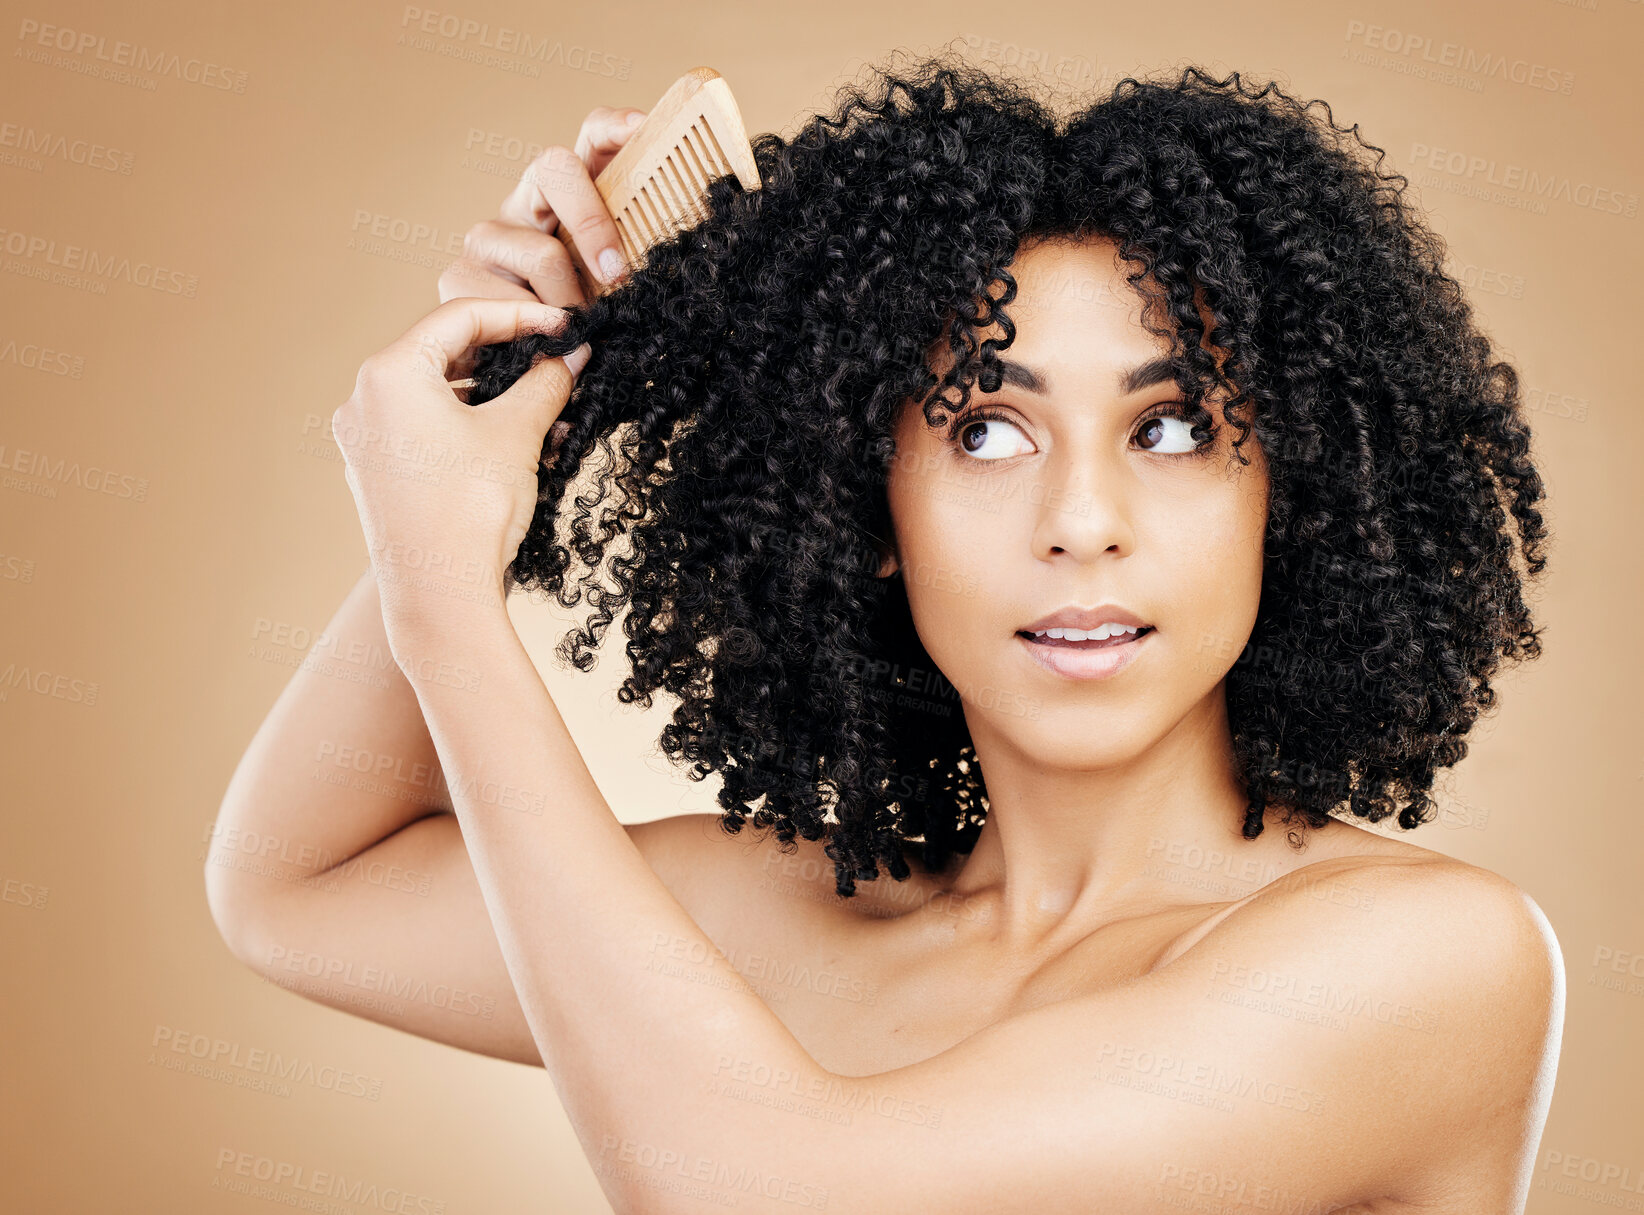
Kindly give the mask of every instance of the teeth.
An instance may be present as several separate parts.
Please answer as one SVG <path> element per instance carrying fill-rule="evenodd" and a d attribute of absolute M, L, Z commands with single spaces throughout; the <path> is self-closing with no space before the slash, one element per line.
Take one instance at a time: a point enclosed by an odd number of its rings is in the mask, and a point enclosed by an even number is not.
<path fill-rule="evenodd" d="M 1139 631 L 1137 626 L 1128 626 L 1117 624 L 1102 624 L 1091 630 L 1084 630 L 1069 628 L 1055 628 L 1033 632 L 1034 636 L 1077 641 L 1090 640 L 1106 640 L 1121 634 L 1134 634 Z"/>

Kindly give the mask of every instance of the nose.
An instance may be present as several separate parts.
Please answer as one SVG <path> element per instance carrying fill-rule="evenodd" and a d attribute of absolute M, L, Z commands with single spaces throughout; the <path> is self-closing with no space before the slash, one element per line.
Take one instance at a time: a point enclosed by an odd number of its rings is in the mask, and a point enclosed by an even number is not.
<path fill-rule="evenodd" d="M 1122 467 L 1103 463 L 1091 453 L 1079 453 L 1064 446 L 1044 468 L 1048 481 L 1041 487 L 1040 500 L 1036 503 L 1032 544 L 1035 556 L 1046 561 L 1063 554 L 1078 562 L 1090 562 L 1105 553 L 1123 557 L 1133 551 L 1135 540 L 1131 516 L 1130 487 Z"/>

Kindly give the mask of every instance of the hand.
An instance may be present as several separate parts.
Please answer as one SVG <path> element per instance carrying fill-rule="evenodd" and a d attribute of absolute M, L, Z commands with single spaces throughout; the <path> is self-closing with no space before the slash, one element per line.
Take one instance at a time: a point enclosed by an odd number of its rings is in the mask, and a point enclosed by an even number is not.
<path fill-rule="evenodd" d="M 445 302 L 361 365 L 352 395 L 333 414 L 333 430 L 368 543 L 389 637 L 434 618 L 506 609 L 505 571 L 516 555 L 537 510 L 538 469 L 546 433 L 563 408 L 589 352 L 586 342 L 564 358 L 542 359 L 500 396 L 476 406 L 464 403 L 446 381 L 470 371 L 478 347 L 560 327 L 565 311 L 536 301 L 462 298 Z"/>
<path fill-rule="evenodd" d="M 595 107 L 584 119 L 573 149 L 551 146 L 535 157 L 501 207 L 498 219 L 478 222 L 465 235 L 463 256 L 449 265 L 438 279 L 440 301 L 463 297 L 534 300 L 562 307 L 587 301 L 588 294 L 562 241 L 553 234 L 561 225 L 569 231 L 584 263 L 614 283 L 626 270 L 617 229 L 594 180 L 637 129 L 646 112 L 635 108 Z M 568 425 L 562 422 L 554 425 L 550 464 L 556 455 Z M 619 270 L 602 270 L 601 255 L 608 250 L 615 256 Z"/>
<path fill-rule="evenodd" d="M 465 235 L 463 256 L 447 267 L 438 281 L 441 302 L 462 296 L 538 300 L 561 307 L 584 302 L 589 297 L 561 240 L 552 234 L 560 227 L 569 231 L 580 257 L 607 283 L 615 283 L 626 267 L 615 223 L 593 181 L 632 135 L 646 111 L 603 107 L 593 109 L 583 121 L 574 149 L 556 145 L 546 149 L 533 160 L 502 205 L 498 219 L 477 222 Z M 609 267 L 600 259 L 608 251 L 616 260 Z"/>

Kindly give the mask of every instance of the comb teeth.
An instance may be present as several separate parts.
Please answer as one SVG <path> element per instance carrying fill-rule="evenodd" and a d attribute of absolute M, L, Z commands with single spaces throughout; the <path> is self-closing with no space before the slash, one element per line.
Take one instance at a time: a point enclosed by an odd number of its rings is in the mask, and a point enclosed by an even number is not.
<path fill-rule="evenodd" d="M 736 173 L 704 115 L 682 132 L 673 147 L 660 154 L 645 181 L 633 193 L 631 200 L 614 218 L 630 261 L 638 262 L 649 247 L 706 218 L 705 199 L 712 180 Z"/>
<path fill-rule="evenodd" d="M 711 125 L 702 128 L 699 138 L 703 143 L 707 153 L 720 167 L 721 173 L 728 173 L 733 171 L 730 165 L 729 159 L 722 150 Z M 693 126 L 693 132 L 697 131 L 697 127 Z"/>
<path fill-rule="evenodd" d="M 649 248 L 706 219 L 705 199 L 712 181 L 733 174 L 747 191 L 761 186 L 747 131 L 726 83 L 715 70 L 699 66 L 675 81 L 595 181 L 618 230 L 624 254 L 632 267 L 641 264 Z M 567 232 L 558 231 L 574 261 L 596 294 L 608 289 L 601 278 L 590 273 Z"/>
<path fill-rule="evenodd" d="M 705 193 L 709 180 L 728 171 L 717 159 L 701 149 L 702 138 L 698 125 L 694 124 L 682 138 L 679 151 L 681 160 L 686 164 L 688 170 L 699 184 L 699 189 Z"/>

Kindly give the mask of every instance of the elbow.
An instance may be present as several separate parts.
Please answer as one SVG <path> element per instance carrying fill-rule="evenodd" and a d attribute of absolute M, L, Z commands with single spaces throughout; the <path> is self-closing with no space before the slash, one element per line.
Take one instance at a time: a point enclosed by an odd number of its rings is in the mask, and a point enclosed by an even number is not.
<path fill-rule="evenodd" d="M 261 936 L 261 924 L 254 905 L 249 898 L 243 882 L 238 882 L 232 865 L 224 866 L 216 855 L 208 855 L 203 874 L 207 907 L 219 935 L 233 956 L 250 965 L 257 949 L 256 941 Z"/>

